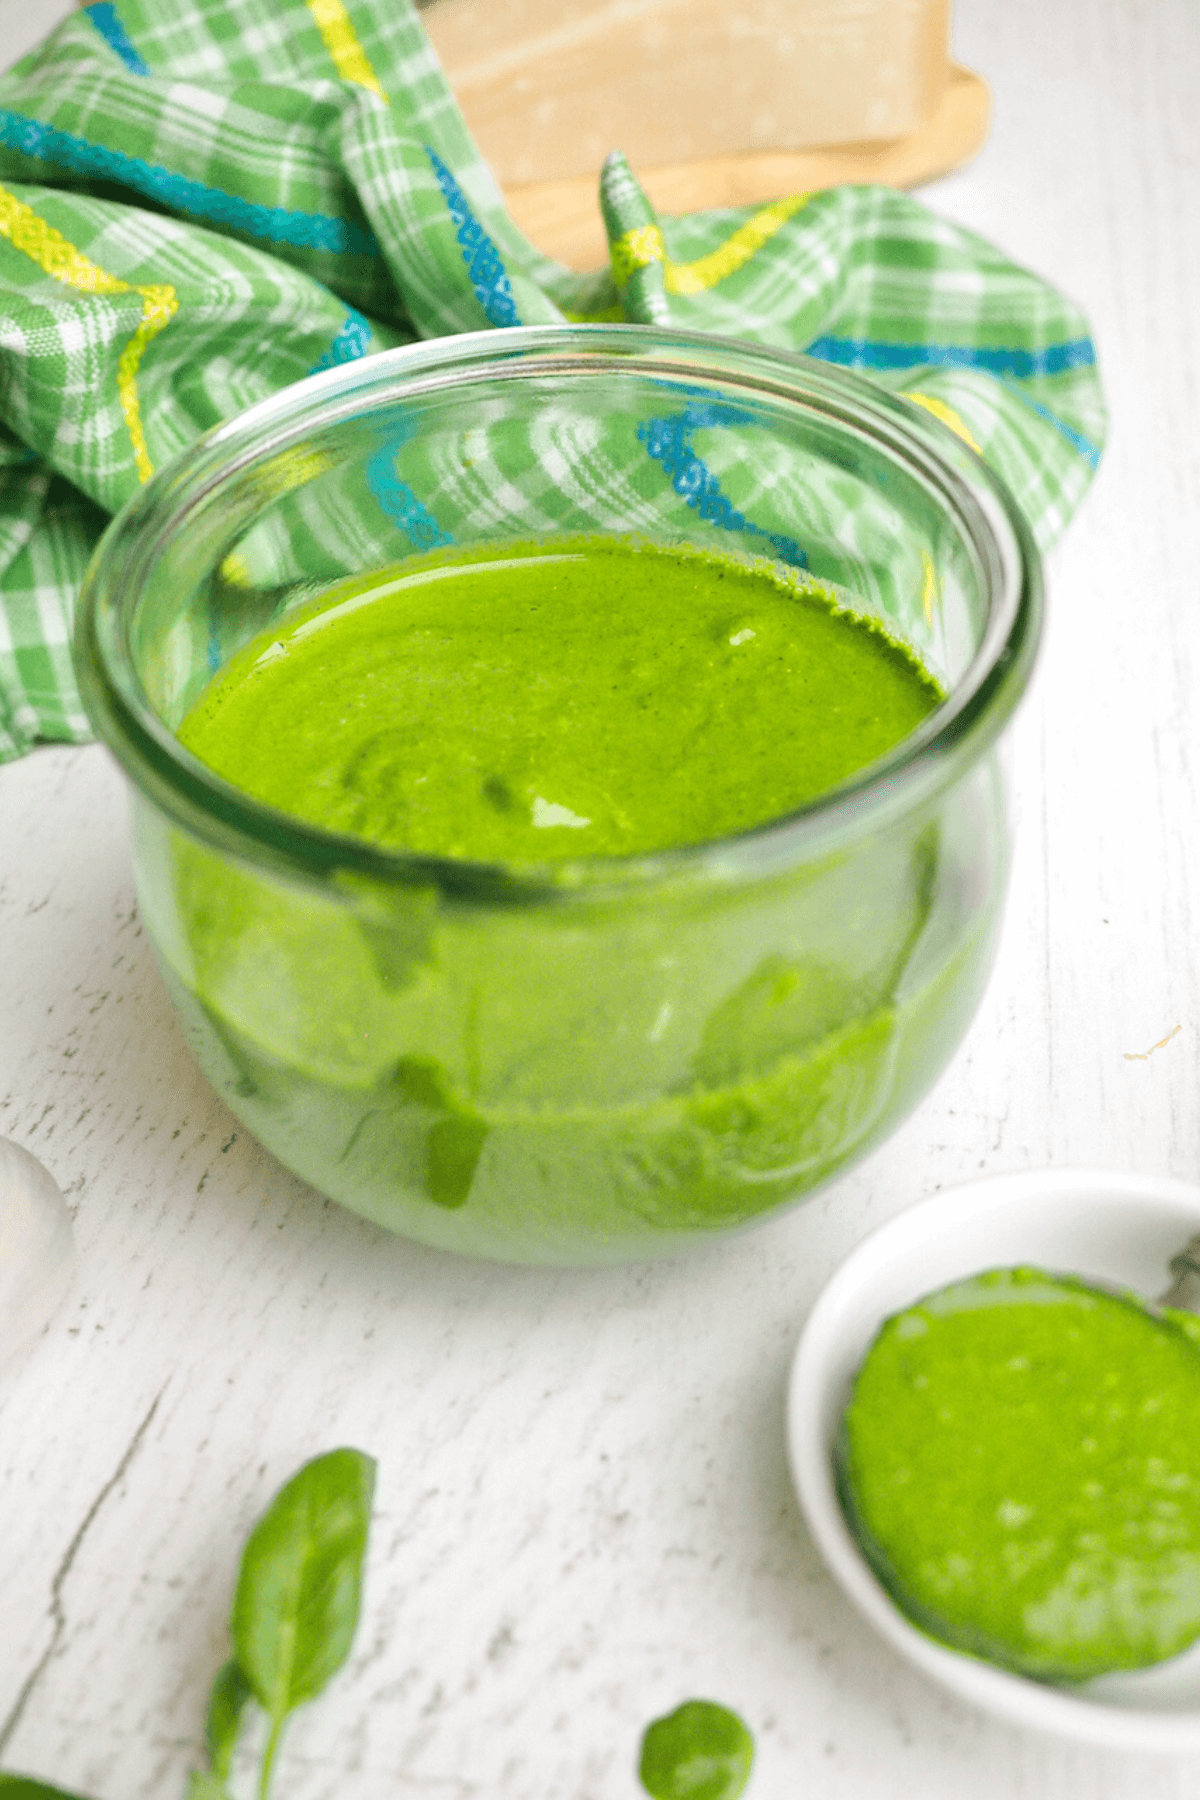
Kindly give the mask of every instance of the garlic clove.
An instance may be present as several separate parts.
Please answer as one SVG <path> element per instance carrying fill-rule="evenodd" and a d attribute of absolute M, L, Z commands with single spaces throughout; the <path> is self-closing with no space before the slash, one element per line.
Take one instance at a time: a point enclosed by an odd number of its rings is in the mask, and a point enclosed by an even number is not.
<path fill-rule="evenodd" d="M 41 1162 L 25 1149 L 6 1139 L 0 1139 L 0 1365 L 44 1328 L 64 1296 L 74 1269 L 74 1246 L 70 1217 L 61 1191 Z"/>

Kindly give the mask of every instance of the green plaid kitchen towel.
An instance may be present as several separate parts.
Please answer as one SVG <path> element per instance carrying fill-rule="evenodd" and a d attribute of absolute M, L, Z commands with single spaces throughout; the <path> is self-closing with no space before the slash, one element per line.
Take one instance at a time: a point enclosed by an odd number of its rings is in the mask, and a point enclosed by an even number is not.
<path fill-rule="evenodd" d="M 760 341 L 868 372 L 927 408 L 976 446 L 1010 485 L 1043 547 L 1060 535 L 1090 481 L 1105 437 L 1104 402 L 1086 321 L 1068 301 L 979 238 L 940 220 L 909 197 L 882 188 L 842 187 L 753 207 L 658 220 L 623 158 L 613 155 L 600 178 L 611 265 L 581 276 L 542 256 L 515 228 L 468 132 L 409 0 L 92 0 L 0 81 L 0 761 L 19 755 L 39 739 L 79 741 L 88 735 L 68 654 L 73 604 L 88 557 L 107 518 L 172 454 L 209 426 L 303 375 L 423 336 L 568 319 L 661 322 Z M 687 480 L 686 445 L 668 470 Z"/>

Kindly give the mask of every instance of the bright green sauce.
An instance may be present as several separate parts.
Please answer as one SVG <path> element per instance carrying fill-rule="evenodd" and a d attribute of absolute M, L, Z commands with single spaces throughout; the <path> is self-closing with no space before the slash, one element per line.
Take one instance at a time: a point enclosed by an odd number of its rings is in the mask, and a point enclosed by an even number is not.
<path fill-rule="evenodd" d="M 416 868 L 395 882 L 336 869 L 321 886 L 278 879 L 180 834 L 138 845 L 143 899 L 186 1032 L 210 1078 L 261 1141 L 318 1188 L 388 1227 L 442 1247 L 521 1261 L 615 1260 L 682 1247 L 703 1232 L 756 1218 L 812 1189 L 878 1139 L 944 1062 L 988 968 L 1004 860 L 991 777 L 795 863 L 767 863 L 749 879 L 702 867 L 612 896 L 603 859 L 722 837 L 789 813 L 890 750 L 929 714 L 941 691 L 906 648 L 820 590 L 717 556 L 558 539 L 505 556 L 492 551 L 343 583 L 243 647 L 198 700 L 179 735 L 230 780 L 286 812 L 391 848 L 516 865 L 547 864 L 564 878 L 535 903 Z"/>
<path fill-rule="evenodd" d="M 944 1289 L 886 1322 L 859 1371 L 844 1419 L 838 1471 L 843 1503 L 869 1561 L 902 1608 L 931 1635 L 994 1662 L 1040 1678 L 1073 1680 L 1148 1665 L 1180 1652 L 1200 1635 L 1200 1356 L 1191 1334 L 1130 1296 L 1114 1296 L 1073 1278 L 1016 1268 L 995 1271 Z"/>
<path fill-rule="evenodd" d="M 843 782 L 915 730 L 942 694 L 910 652 L 820 589 L 707 555 L 632 547 L 619 540 L 537 546 L 347 582 L 247 647 L 213 683 L 180 731 L 182 741 L 229 780 L 284 811 L 395 850 L 514 863 L 642 852 L 718 838 L 787 814 Z"/>

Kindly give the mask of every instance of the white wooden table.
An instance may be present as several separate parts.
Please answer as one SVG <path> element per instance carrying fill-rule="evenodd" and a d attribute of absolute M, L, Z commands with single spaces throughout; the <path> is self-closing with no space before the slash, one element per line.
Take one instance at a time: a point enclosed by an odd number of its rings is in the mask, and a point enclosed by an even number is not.
<path fill-rule="evenodd" d="M 713 1695 L 740 1709 L 758 1736 L 755 1800 L 1183 1800 L 1200 1773 L 1180 1760 L 1110 1755 L 1024 1736 L 946 1700 L 873 1639 L 823 1571 L 799 1518 L 786 1471 L 781 1417 L 787 1365 L 808 1307 L 825 1277 L 873 1225 L 919 1197 L 982 1171 L 1085 1162 L 1200 1178 L 1200 145 L 1200 9 L 1190 0 L 958 0 L 956 53 L 994 83 L 995 133 L 976 165 L 926 197 L 1058 282 L 1091 312 L 1112 402 L 1113 441 L 1091 497 L 1050 567 L 1050 624 L 1040 671 L 1012 745 L 1020 840 L 1002 954 L 980 1015 L 948 1074 L 903 1130 L 850 1176 L 786 1219 L 691 1262 L 598 1273 L 525 1272 L 455 1261 L 387 1238 L 289 1178 L 238 1127 L 190 1062 L 154 970 L 131 890 L 122 784 L 101 749 L 46 750 L 0 772 L 0 1131 L 40 1154 L 70 1196 L 81 1260 L 76 1286 L 45 1337 L 0 1379 L 0 1762 L 110 1800 L 174 1800 L 198 1751 L 206 1685 L 223 1657 L 230 1586 L 244 1531 L 276 1487 L 309 1454 L 344 1441 L 379 1457 L 380 1479 L 364 1620 L 351 1666 L 290 1732 L 277 1784 L 278 1799 L 637 1800 L 634 1760 L 643 1724 L 689 1695 Z M 0 0 L 0 49 L 14 55 L 55 1 Z"/>

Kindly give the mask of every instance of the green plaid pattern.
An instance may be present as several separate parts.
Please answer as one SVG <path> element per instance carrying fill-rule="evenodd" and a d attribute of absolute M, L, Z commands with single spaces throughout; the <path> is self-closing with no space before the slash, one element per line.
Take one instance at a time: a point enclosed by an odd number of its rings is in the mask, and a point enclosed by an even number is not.
<path fill-rule="evenodd" d="M 600 179 L 610 267 L 580 276 L 539 253 L 514 227 L 440 71 L 410 0 L 93 0 L 0 81 L 0 761 L 43 739 L 77 741 L 88 736 L 68 656 L 72 610 L 85 564 L 105 521 L 155 469 L 207 427 L 306 374 L 413 339 L 492 326 L 614 319 L 673 324 L 802 351 L 871 374 L 934 413 L 977 446 L 1011 487 L 1043 546 L 1060 535 L 1088 485 L 1105 441 L 1104 402 L 1086 321 L 1068 301 L 986 243 L 891 190 L 850 186 L 750 208 L 659 221 L 623 157 L 611 157 Z M 495 489 L 451 496 L 401 447 L 359 503 L 365 555 L 373 505 L 422 548 L 445 540 L 449 517 L 486 519 Z M 608 500 L 643 508 L 650 480 L 669 476 L 686 505 L 703 441 L 706 472 L 719 452 L 710 420 L 643 437 L 622 448 L 623 487 Z M 570 459 L 550 442 L 531 516 L 571 517 Z M 325 495 L 295 501 L 309 522 L 297 540 L 317 550 Z M 731 516 L 766 537 L 773 528 L 733 495 Z M 887 588 L 881 558 L 864 556 L 869 587 Z M 784 496 L 778 496 L 774 537 L 786 541 Z"/>

